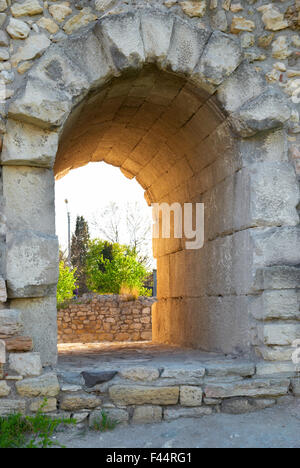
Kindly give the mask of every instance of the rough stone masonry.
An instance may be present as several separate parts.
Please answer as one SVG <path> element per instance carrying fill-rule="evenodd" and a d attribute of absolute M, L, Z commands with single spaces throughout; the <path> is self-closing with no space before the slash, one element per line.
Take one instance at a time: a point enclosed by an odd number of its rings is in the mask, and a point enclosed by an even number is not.
<path fill-rule="evenodd" d="M 300 282 L 299 179 L 300 103 L 299 0 L 271 2 L 267 0 L 131 1 L 103 0 L 83 1 L 0 0 L 1 158 L 0 246 L 1 300 L 0 320 L 1 358 L 0 411 L 35 409 L 43 396 L 48 396 L 52 410 L 70 408 L 74 403 L 63 402 L 56 373 L 57 341 L 56 285 L 58 277 L 58 244 L 55 232 L 54 180 L 87 163 L 103 161 L 118 167 L 127 178 L 135 178 L 144 189 L 146 202 L 205 203 L 205 240 L 203 250 L 186 251 L 182 239 L 155 239 L 154 252 L 158 265 L 158 301 L 153 310 L 152 329 L 154 341 L 243 357 L 261 370 L 253 384 L 244 376 L 241 385 L 223 380 L 191 393 L 188 375 L 158 396 L 159 390 L 127 389 L 129 382 L 108 392 L 114 406 L 130 405 L 129 418 L 136 403 L 158 407 L 145 410 L 150 418 L 172 413 L 174 404 L 186 409 L 185 398 L 194 398 L 201 414 L 199 392 L 204 391 L 208 399 L 270 397 L 285 394 L 293 388 L 291 362 L 295 341 L 300 338 L 299 287 Z M 77 408 L 100 407 L 103 399 L 74 389 Z M 283 373 L 285 379 L 274 380 L 272 375 Z"/>

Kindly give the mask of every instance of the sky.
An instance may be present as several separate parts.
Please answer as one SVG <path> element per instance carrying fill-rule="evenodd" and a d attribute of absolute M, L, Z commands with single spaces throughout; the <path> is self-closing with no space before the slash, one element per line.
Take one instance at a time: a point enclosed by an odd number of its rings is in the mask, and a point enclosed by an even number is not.
<path fill-rule="evenodd" d="M 65 199 L 68 199 L 68 204 L 71 217 L 71 233 L 74 232 L 77 214 L 83 216 L 88 221 L 92 238 L 97 237 L 104 238 L 93 225 L 95 221 L 101 224 L 101 214 L 110 202 L 115 202 L 125 212 L 128 203 L 137 203 L 137 205 L 142 217 L 148 219 L 150 223 L 152 219 L 151 209 L 147 204 L 144 198 L 144 191 L 135 179 L 131 180 L 127 179 L 121 172 L 119 168 L 114 167 L 103 162 L 91 163 L 83 167 L 70 171 L 70 173 L 56 182 L 55 186 L 56 222 L 56 232 L 58 236 L 60 245 L 63 249 L 67 249 L 67 238 L 68 234 L 67 221 L 67 212 Z M 121 224 L 121 243 L 126 243 L 129 241 L 126 226 Z M 151 243 L 149 238 L 148 252 L 151 253 Z"/>

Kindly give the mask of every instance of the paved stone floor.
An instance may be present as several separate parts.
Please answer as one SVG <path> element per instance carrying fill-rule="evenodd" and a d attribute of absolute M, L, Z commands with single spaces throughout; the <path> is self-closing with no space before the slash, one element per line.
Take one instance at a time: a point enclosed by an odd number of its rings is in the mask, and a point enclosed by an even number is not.
<path fill-rule="evenodd" d="M 286 397 L 275 407 L 254 413 L 239 415 L 216 414 L 198 419 L 181 419 L 175 421 L 140 425 L 120 426 L 109 432 L 101 433 L 76 429 L 69 430 L 56 436 L 59 441 L 69 448 L 141 448 L 145 447 L 152 448 L 267 448 L 300 448 L 300 401 L 291 401 Z"/>
<path fill-rule="evenodd" d="M 114 368 L 117 370 L 125 366 L 135 366 L 133 365 L 150 366 L 176 366 L 180 365 L 185 366 L 200 364 L 209 360 L 222 360 L 226 359 L 231 360 L 231 356 L 225 356 L 221 354 L 207 353 L 193 349 L 185 349 L 175 346 L 159 345 L 147 341 L 143 342 L 121 342 L 93 344 L 80 344 L 82 343 L 62 344 L 58 345 L 59 356 L 58 365 L 59 370 L 64 371 L 76 371 Z"/>

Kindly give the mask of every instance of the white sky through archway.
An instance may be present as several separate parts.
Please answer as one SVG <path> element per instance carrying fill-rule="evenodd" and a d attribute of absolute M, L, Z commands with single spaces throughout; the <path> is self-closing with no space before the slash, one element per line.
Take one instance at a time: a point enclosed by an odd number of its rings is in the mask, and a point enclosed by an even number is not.
<path fill-rule="evenodd" d="M 101 217 L 100 215 L 110 202 L 115 202 L 124 212 L 128 203 L 137 203 L 142 217 L 148 219 L 151 223 L 152 217 L 152 213 L 151 209 L 147 204 L 144 198 L 144 191 L 135 179 L 131 180 L 127 179 L 121 172 L 119 168 L 100 162 L 98 163 L 92 163 L 77 169 L 72 170 L 64 177 L 56 182 L 55 187 L 56 223 L 56 232 L 58 236 L 60 245 L 63 249 L 67 249 L 67 213 L 65 199 L 68 199 L 71 218 L 71 233 L 75 228 L 75 224 L 77 215 L 82 215 L 88 221 L 90 229 L 91 237 L 104 237 L 93 226 L 93 221 L 101 222 Z M 129 243 L 128 232 L 122 222 L 120 229 L 120 243 Z M 150 255 L 152 251 L 151 244 L 151 234 L 150 232 L 148 252 Z"/>

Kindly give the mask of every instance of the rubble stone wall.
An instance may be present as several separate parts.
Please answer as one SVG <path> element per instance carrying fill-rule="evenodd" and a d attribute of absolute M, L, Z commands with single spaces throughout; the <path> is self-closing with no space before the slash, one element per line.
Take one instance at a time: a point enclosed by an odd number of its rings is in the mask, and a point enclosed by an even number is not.
<path fill-rule="evenodd" d="M 95 343 L 105 341 L 143 341 L 152 339 L 152 329 L 151 310 L 154 300 L 150 298 L 141 297 L 136 300 L 126 300 L 123 296 L 109 295 L 85 295 L 73 301 L 58 310 L 58 343 Z"/>

